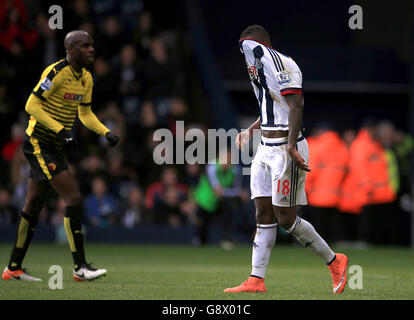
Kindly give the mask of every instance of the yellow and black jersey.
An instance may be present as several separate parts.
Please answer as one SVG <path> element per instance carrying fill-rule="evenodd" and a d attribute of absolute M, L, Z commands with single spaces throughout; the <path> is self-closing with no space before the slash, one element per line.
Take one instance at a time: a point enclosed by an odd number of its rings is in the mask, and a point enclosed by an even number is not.
<path fill-rule="evenodd" d="M 35 137 L 42 145 L 51 146 L 58 149 L 63 148 L 62 144 L 56 135 L 63 127 L 67 130 L 71 130 L 77 117 L 79 107 L 90 107 L 91 103 L 93 82 L 90 72 L 83 68 L 80 73 L 74 71 L 67 60 L 63 59 L 47 67 L 42 74 L 40 81 L 33 90 L 32 94 L 41 100 L 40 107 L 54 120 L 51 126 L 49 123 L 42 123 L 32 115 L 31 115 L 26 132 L 29 137 Z"/>

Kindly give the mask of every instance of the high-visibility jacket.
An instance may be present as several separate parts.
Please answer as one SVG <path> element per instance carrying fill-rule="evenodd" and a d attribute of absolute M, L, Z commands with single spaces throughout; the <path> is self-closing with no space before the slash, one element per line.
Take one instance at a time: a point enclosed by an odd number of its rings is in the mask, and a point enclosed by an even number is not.
<path fill-rule="evenodd" d="M 357 214 L 361 212 L 363 206 L 367 204 L 367 193 L 369 185 L 369 179 L 366 171 L 367 159 L 372 151 L 375 147 L 375 143 L 368 131 L 364 129 L 361 129 L 349 148 L 349 158 L 347 172 L 341 188 L 341 194 L 339 202 L 339 209 L 344 212 Z"/>
<path fill-rule="evenodd" d="M 349 155 L 348 170 L 341 189 L 341 194 L 339 202 L 339 210 L 350 213 L 360 213 L 364 205 L 392 202 L 395 198 L 395 193 L 392 189 L 387 160 L 385 151 L 381 145 L 373 139 L 367 130 L 361 129 L 351 145 Z"/>
<path fill-rule="evenodd" d="M 313 206 L 320 207 L 335 207 L 338 205 L 340 190 L 347 166 L 348 156 L 348 149 L 337 132 L 329 130 L 324 132 L 316 137 L 308 138 L 309 150 L 309 165 L 312 171 L 307 174 L 307 178 L 305 188 L 307 195 L 308 203 Z"/>
<path fill-rule="evenodd" d="M 367 160 L 367 166 L 366 168 L 369 179 L 369 187 L 367 193 L 367 204 L 375 204 L 388 203 L 394 201 L 396 198 L 396 190 L 393 184 L 392 178 L 390 170 L 389 161 L 391 160 L 388 156 L 387 152 L 379 143 L 375 143 L 375 148 L 369 156 Z"/>

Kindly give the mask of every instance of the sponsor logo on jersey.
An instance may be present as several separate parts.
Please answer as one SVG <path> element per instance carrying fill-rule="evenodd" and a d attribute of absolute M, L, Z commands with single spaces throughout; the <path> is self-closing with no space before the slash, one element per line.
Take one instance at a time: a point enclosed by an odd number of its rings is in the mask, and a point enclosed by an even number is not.
<path fill-rule="evenodd" d="M 51 80 L 47 78 L 46 78 L 41 82 L 40 87 L 40 88 L 44 90 L 45 91 L 51 90 L 50 89 L 53 84 Z"/>
<path fill-rule="evenodd" d="M 281 72 L 278 76 L 277 74 L 277 78 L 280 85 L 286 85 L 290 83 L 291 81 L 290 76 L 288 72 Z"/>
<path fill-rule="evenodd" d="M 76 101 L 81 102 L 83 98 L 83 95 L 79 95 L 72 93 L 65 93 L 64 95 L 64 99 L 68 100 L 72 100 Z"/>

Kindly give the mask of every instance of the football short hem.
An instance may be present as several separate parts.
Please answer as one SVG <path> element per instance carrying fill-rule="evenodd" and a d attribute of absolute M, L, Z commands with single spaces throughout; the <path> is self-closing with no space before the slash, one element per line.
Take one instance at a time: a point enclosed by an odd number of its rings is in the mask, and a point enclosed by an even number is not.
<path fill-rule="evenodd" d="M 251 195 L 251 200 L 254 200 L 256 198 L 266 197 L 270 197 L 271 199 L 272 195 L 272 194 L 267 195 L 266 193 L 266 195 L 262 194 L 258 194 L 260 195 Z"/>
<path fill-rule="evenodd" d="M 293 207 L 300 206 L 304 206 L 308 204 L 305 200 L 305 202 L 298 202 L 293 206 L 292 206 L 288 203 L 285 203 L 275 204 L 272 199 L 272 204 L 273 206 L 282 207 Z"/>

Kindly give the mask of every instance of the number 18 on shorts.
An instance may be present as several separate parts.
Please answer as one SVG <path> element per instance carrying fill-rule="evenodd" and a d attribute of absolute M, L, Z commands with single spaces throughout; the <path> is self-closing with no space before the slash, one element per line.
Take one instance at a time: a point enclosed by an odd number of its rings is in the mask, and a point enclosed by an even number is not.
<path fill-rule="evenodd" d="M 272 202 L 274 206 L 291 207 L 299 205 L 306 205 L 307 201 L 305 191 L 305 186 L 306 172 L 298 169 L 290 158 L 287 152 L 286 144 L 279 146 L 271 146 L 260 144 L 252 164 L 251 171 L 251 187 L 252 199 L 259 197 L 272 197 Z M 307 164 L 309 157 L 308 145 L 305 138 L 297 143 L 297 147 L 299 152 Z"/>

